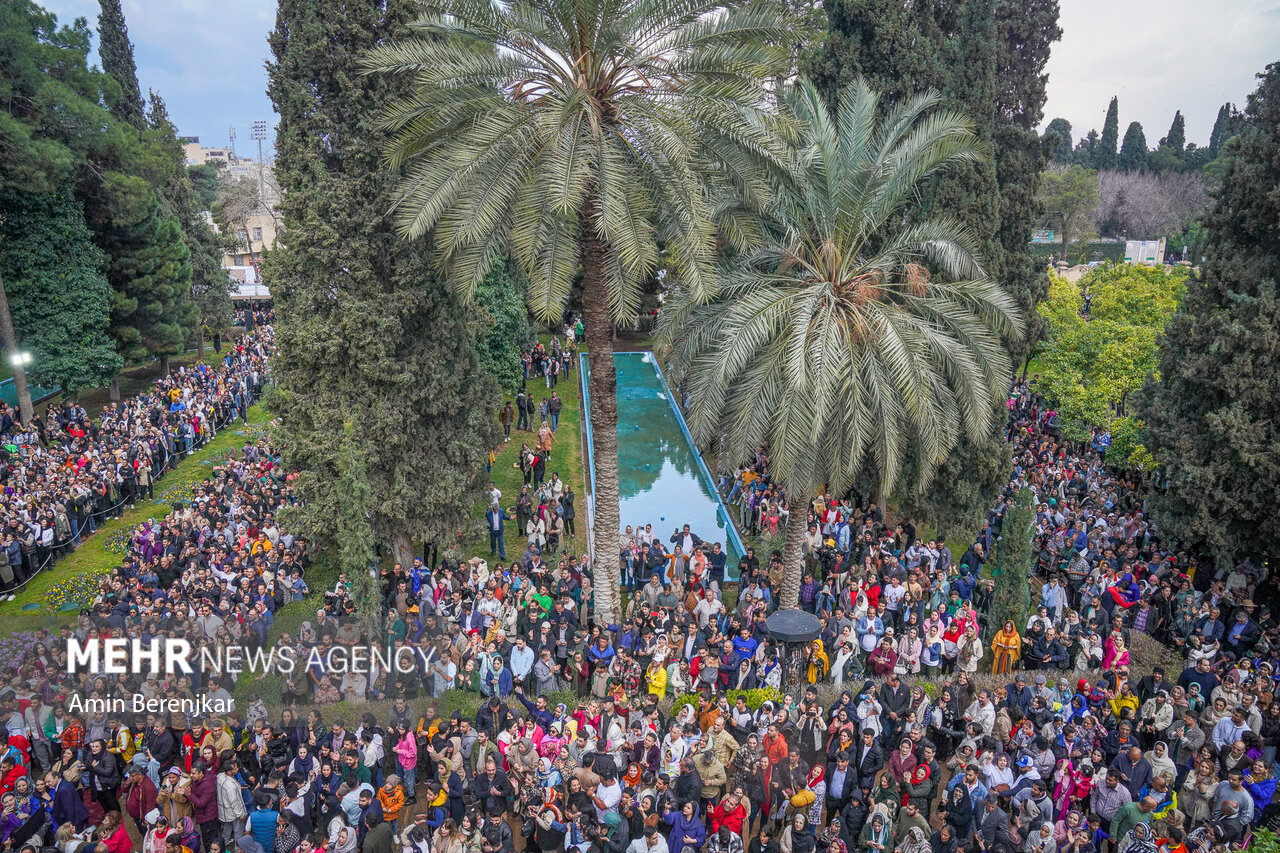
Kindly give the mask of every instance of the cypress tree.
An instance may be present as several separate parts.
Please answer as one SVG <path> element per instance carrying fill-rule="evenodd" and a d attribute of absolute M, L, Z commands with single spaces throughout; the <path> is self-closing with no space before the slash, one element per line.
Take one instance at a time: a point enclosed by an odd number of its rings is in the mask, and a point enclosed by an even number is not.
<path fill-rule="evenodd" d="M 1140 122 L 1135 121 L 1130 123 L 1124 136 L 1117 162 L 1119 169 L 1123 171 L 1139 171 L 1144 169 L 1148 162 L 1148 150 L 1144 131 Z"/>
<path fill-rule="evenodd" d="M 1046 128 L 1046 138 L 1051 134 L 1057 139 L 1053 151 L 1052 158 L 1055 162 L 1066 164 L 1071 162 L 1073 150 L 1072 129 L 1071 123 L 1064 118 L 1059 117 L 1052 120 Z"/>
<path fill-rule="evenodd" d="M 1240 116 L 1234 104 L 1226 103 L 1220 107 L 1212 129 L 1208 145 L 1211 155 L 1216 158 L 1221 152 L 1227 140 L 1237 132 L 1240 122 Z"/>
<path fill-rule="evenodd" d="M 155 144 L 167 156 L 172 174 L 160 192 L 168 211 L 177 218 L 189 253 L 191 269 L 191 295 L 197 311 L 197 340 L 200 357 L 203 353 L 206 327 L 212 333 L 229 326 L 233 320 L 234 308 L 230 295 L 233 287 L 232 281 L 222 266 L 222 242 L 201 213 L 200 201 L 184 163 L 183 151 L 177 138 L 176 129 L 169 120 L 165 102 L 158 93 L 150 91 L 149 98 L 148 127 Z"/>
<path fill-rule="evenodd" d="M 120 0 L 100 0 L 99 31 L 99 53 L 103 71 L 119 86 L 119 93 L 108 100 L 112 114 L 141 131 L 145 126 L 143 101 L 138 80 L 134 54 Z"/>
<path fill-rule="evenodd" d="M 1167 136 L 1160 140 L 1159 146 L 1169 150 L 1180 156 L 1186 147 L 1185 120 L 1181 112 L 1177 111 L 1173 120 Z"/>
<path fill-rule="evenodd" d="M 925 78 L 936 79 L 936 72 L 929 70 L 941 59 L 936 44 L 925 39 L 910 9 L 900 0 L 832 0 L 823 4 L 827 17 L 827 30 L 820 44 L 804 58 L 800 70 L 814 82 L 828 103 L 833 103 L 839 92 L 859 75 L 863 76 L 874 90 L 882 94 L 882 108 L 920 90 L 920 81 Z"/>
<path fill-rule="evenodd" d="M 1167 475 L 1168 489 L 1151 493 L 1151 500 L 1165 535 L 1211 551 L 1222 569 L 1245 557 L 1274 560 L 1280 535 L 1280 515 L 1274 510 L 1280 498 L 1280 307 L 1276 292 L 1280 284 L 1280 197 L 1274 190 L 1280 183 L 1280 63 L 1272 63 L 1260 76 L 1261 84 L 1250 97 L 1240 127 L 1222 153 L 1228 158 L 1213 211 L 1205 218 L 1207 258 L 1200 280 L 1190 284 L 1183 307 L 1167 326 L 1161 349 L 1160 381 L 1148 380 L 1138 417 L 1147 423 L 1147 443 Z"/>
<path fill-rule="evenodd" d="M 1031 601 L 1029 584 L 1033 571 L 1032 537 L 1034 533 L 1034 517 L 1031 489 L 1022 488 L 1005 514 L 995 555 L 995 563 L 992 573 L 994 581 L 990 611 L 988 635 L 993 635 L 1003 627 L 1006 621 L 1012 621 L 1019 631 L 1029 618 Z"/>
<path fill-rule="evenodd" d="M 414 10 L 410 0 L 350 5 L 331 0 L 281 0 L 272 34 L 268 92 L 279 115 L 276 172 L 284 195 L 281 208 L 285 231 L 265 265 L 278 309 L 277 409 L 286 459 L 302 471 L 296 485 L 306 502 L 295 519 L 306 534 L 323 544 L 337 545 L 334 521 L 344 513 L 343 477 L 354 476 L 336 437 L 351 429 L 351 443 L 370 452 L 362 477 L 369 483 L 368 518 L 379 542 L 390 545 L 397 559 L 408 566 L 414 541 L 454 542 L 471 520 L 488 449 L 498 442 L 496 386 L 479 367 L 466 317 L 443 283 L 433 273 L 427 242 L 401 239 L 387 216 L 397 174 L 380 159 L 384 141 L 377 117 L 404 80 L 362 76 L 359 61 L 375 45 L 403 31 Z"/>
<path fill-rule="evenodd" d="M 1108 107 L 1100 140 L 1095 152 L 1093 165 L 1096 170 L 1115 169 L 1117 164 L 1119 135 L 1118 126 L 1118 98 L 1113 96 Z"/>
<path fill-rule="evenodd" d="M 28 372 L 35 383 L 74 394 L 82 388 L 104 386 L 119 370 L 122 362 L 108 333 L 108 318 L 113 292 L 102 271 L 105 258 L 93 244 L 78 201 L 68 193 L 33 193 L 10 191 L 0 195 L 0 273 L 4 279 L 17 339 L 34 356 Z"/>

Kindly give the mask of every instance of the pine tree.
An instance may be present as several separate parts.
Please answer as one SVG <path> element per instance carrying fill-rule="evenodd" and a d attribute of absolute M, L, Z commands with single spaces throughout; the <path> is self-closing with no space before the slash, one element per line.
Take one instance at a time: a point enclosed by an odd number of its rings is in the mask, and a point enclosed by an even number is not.
<path fill-rule="evenodd" d="M 286 230 L 265 265 L 279 312 L 278 407 L 285 456 L 301 473 L 296 486 L 307 502 L 296 519 L 306 534 L 323 544 L 336 545 L 333 521 L 343 513 L 343 457 L 333 438 L 350 425 L 355 445 L 377 450 L 367 463 L 370 522 L 378 538 L 407 566 L 414 541 L 452 543 L 471 522 L 487 452 L 498 440 L 495 384 L 480 370 L 465 317 L 443 282 L 434 275 L 426 241 L 402 239 L 387 216 L 396 175 L 381 159 L 384 139 L 374 122 L 400 83 L 387 76 L 363 77 L 359 62 L 371 47 L 402 31 L 414 8 L 408 0 L 350 6 L 333 0 L 281 0 L 270 41 L 269 92 L 280 118 L 276 139 L 276 172 L 283 192 L 282 215 Z"/>
<path fill-rule="evenodd" d="M 1116 168 L 1117 163 L 1119 138 L 1118 99 L 1114 95 L 1110 102 L 1105 119 L 1102 134 L 1094 154 L 1093 168 L 1100 170 Z"/>
<path fill-rule="evenodd" d="M 1164 535 L 1212 553 L 1221 569 L 1249 556 L 1260 561 L 1273 559 L 1280 532 L 1280 516 L 1274 511 L 1280 496 L 1280 305 L 1277 294 L 1280 283 L 1280 197 L 1274 190 L 1280 183 L 1280 63 L 1272 63 L 1260 77 L 1261 83 L 1251 96 L 1239 127 L 1222 153 L 1227 159 L 1214 210 L 1206 219 L 1207 260 L 1200 280 L 1190 284 L 1183 307 L 1166 328 L 1161 350 L 1160 381 L 1148 380 L 1138 417 L 1147 423 L 1147 443 L 1168 477 L 1168 489 L 1151 493 Z"/>
<path fill-rule="evenodd" d="M 140 131 L 145 128 L 143 104 L 133 51 L 120 0 L 99 0 L 101 11 L 99 17 L 99 53 L 103 70 L 120 88 L 119 94 L 108 98 L 112 114 Z"/>
<path fill-rule="evenodd" d="M 1160 140 L 1159 145 L 1162 149 L 1167 149 L 1180 156 L 1186 147 L 1185 120 L 1181 112 L 1177 111 L 1173 120 L 1168 134 Z"/>
<path fill-rule="evenodd" d="M 17 338 L 33 358 L 28 372 L 35 383 L 73 394 L 84 388 L 104 386 L 121 368 L 121 360 L 107 331 L 112 291 L 102 272 L 104 256 L 93 244 L 79 203 L 66 192 L 41 194 L 10 191 L 0 195 L 0 273 L 4 279 Z"/>
<path fill-rule="evenodd" d="M 1135 121 L 1130 123 L 1124 136 L 1117 162 L 1118 168 L 1122 171 L 1139 171 L 1146 168 L 1148 161 L 1148 149 L 1144 131 L 1140 122 Z"/>
<path fill-rule="evenodd" d="M 534 328 L 530 323 L 526 306 L 527 280 L 515 262 L 505 258 L 496 260 L 491 270 L 479 287 L 472 306 L 476 353 L 480 366 L 508 393 L 515 393 L 524 377 L 520 356 L 534 343 Z"/>
<path fill-rule="evenodd" d="M 1055 136 L 1057 140 L 1053 151 L 1052 159 L 1056 162 L 1068 165 L 1071 161 L 1073 150 L 1072 127 L 1069 121 L 1060 117 L 1052 120 L 1046 128 L 1046 139 L 1051 134 Z"/>
<path fill-rule="evenodd" d="M 995 549 L 995 562 L 992 574 L 994 585 L 988 623 L 990 636 L 1001 629 L 1007 621 L 1012 621 L 1019 631 L 1026 623 L 1031 611 L 1030 582 L 1034 569 L 1032 542 L 1035 518 L 1032 506 L 1033 495 L 1030 489 L 1022 488 L 1006 512 L 1001 529 L 1001 535 Z"/>

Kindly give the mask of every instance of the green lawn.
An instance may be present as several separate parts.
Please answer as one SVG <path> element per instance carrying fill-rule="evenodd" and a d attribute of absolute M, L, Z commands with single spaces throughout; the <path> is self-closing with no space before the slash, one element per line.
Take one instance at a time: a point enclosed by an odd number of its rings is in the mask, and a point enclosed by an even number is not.
<path fill-rule="evenodd" d="M 57 584 L 79 575 L 107 569 L 120 564 L 120 557 L 107 549 L 107 543 L 114 532 L 130 529 L 150 518 L 159 519 L 166 515 L 169 501 L 158 503 L 166 492 L 200 482 L 211 474 L 213 456 L 239 450 L 247 438 L 242 434 L 244 425 L 239 422 L 219 433 L 211 442 L 159 479 L 153 487 L 157 502 L 147 501 L 139 502 L 133 510 L 126 510 L 120 518 L 109 522 L 85 541 L 79 549 L 37 576 L 14 601 L 0 604 L 0 613 L 9 631 L 31 630 L 48 624 L 48 616 L 45 610 L 22 610 L 22 605 L 42 602 L 44 593 Z M 264 424 L 268 419 L 267 414 L 258 404 L 250 408 L 250 424 Z M 70 622 L 74 617 L 74 613 L 59 613 L 59 621 Z"/>
<path fill-rule="evenodd" d="M 556 471 L 561 479 L 572 486 L 576 494 L 576 538 L 567 538 L 561 549 L 580 553 L 586 546 L 586 519 L 585 474 L 582 452 L 580 373 L 576 362 L 571 375 L 561 375 L 554 390 L 563 401 L 558 432 L 546 470 L 547 479 Z M 523 475 L 516 465 L 522 443 L 534 444 L 536 432 L 517 431 L 513 427 L 511 439 L 499 447 L 491 476 L 502 493 L 502 505 L 514 514 L 513 508 L 523 482 Z M 465 549 L 464 557 L 489 557 L 488 535 L 483 526 L 485 503 L 482 497 L 473 512 L 480 521 L 480 538 Z M 507 522 L 504 539 L 508 559 L 514 559 L 522 552 L 525 540 L 523 531 L 517 531 L 515 521 Z M 528 388 L 539 402 L 550 395 L 544 380 L 530 378 Z M 550 336 L 542 335 L 541 339 L 545 347 L 550 348 Z M 516 395 L 508 394 L 501 401 L 514 400 Z"/>

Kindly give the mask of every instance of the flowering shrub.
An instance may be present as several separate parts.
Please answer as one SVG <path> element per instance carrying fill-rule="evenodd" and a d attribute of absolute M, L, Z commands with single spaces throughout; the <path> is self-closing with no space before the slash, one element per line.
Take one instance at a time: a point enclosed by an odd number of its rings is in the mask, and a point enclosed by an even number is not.
<path fill-rule="evenodd" d="M 178 503 L 187 504 L 194 500 L 196 483 L 192 482 L 186 482 L 173 485 L 163 491 L 157 496 L 155 503 L 160 505 L 171 506 Z"/>
<path fill-rule="evenodd" d="M 75 576 L 67 580 L 54 585 L 44 592 L 43 597 L 45 605 L 51 612 L 56 613 L 64 604 L 73 603 L 80 607 L 86 607 L 98 593 L 100 581 L 110 574 L 111 568 L 99 568 Z"/>
<path fill-rule="evenodd" d="M 35 633 L 30 630 L 16 633 L 0 636 L 0 670 L 11 673 L 16 672 L 25 659 L 29 656 L 37 641 Z"/>
<path fill-rule="evenodd" d="M 132 534 L 131 529 L 126 526 L 113 532 L 107 536 L 104 547 L 110 553 L 122 557 L 128 553 L 130 547 Z"/>

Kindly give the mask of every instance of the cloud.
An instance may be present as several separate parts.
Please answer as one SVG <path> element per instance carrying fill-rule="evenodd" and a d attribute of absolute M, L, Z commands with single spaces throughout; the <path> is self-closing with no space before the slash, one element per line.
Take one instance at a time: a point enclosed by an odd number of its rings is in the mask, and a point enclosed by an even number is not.
<path fill-rule="evenodd" d="M 1118 6 L 1111 0 L 1062 0 L 1060 20 L 1064 36 L 1054 47 L 1047 69 L 1049 77 L 1045 122 L 1059 115 L 1070 122 L 1077 141 L 1092 128 L 1101 131 L 1110 97 L 1118 95 L 1121 135 L 1130 121 L 1140 121 L 1151 146 L 1167 133 L 1176 110 L 1184 112 L 1188 141 L 1206 144 L 1219 107 L 1228 100 L 1241 106 L 1256 86 L 1255 75 L 1276 58 L 1276 45 L 1280 44 L 1280 8 L 1274 0 L 1223 0 L 1208 5 L 1201 0 L 1132 0 Z"/>
<path fill-rule="evenodd" d="M 257 150 L 249 138 L 251 121 L 265 118 L 273 128 L 276 121 L 266 92 L 267 79 L 264 63 L 270 57 L 266 38 L 274 23 L 274 6 L 257 0 L 124 0 L 123 6 L 144 95 L 151 88 L 164 96 L 172 119 L 182 135 L 199 136 L 205 145 L 225 145 L 232 125 L 238 130 L 237 150 L 246 154 Z M 43 5 L 68 24 L 75 16 L 87 17 L 95 32 L 99 8 L 97 0 L 43 0 Z"/>

